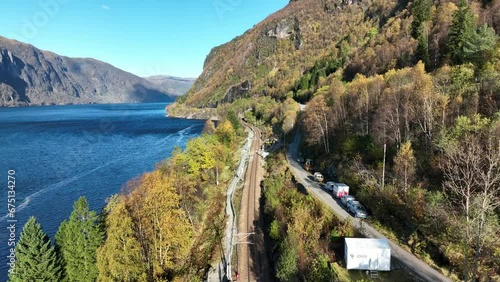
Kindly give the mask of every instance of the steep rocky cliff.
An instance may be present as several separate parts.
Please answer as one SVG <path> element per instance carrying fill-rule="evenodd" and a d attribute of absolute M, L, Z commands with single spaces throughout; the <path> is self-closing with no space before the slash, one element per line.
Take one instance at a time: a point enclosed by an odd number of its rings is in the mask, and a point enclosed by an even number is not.
<path fill-rule="evenodd" d="M 109 64 L 91 58 L 71 58 L 40 50 L 31 45 L 0 37 L 0 106 L 15 106 L 63 104 L 102 103 L 123 103 L 172 101 L 176 94 L 171 94 L 145 79 L 119 69 Z"/>

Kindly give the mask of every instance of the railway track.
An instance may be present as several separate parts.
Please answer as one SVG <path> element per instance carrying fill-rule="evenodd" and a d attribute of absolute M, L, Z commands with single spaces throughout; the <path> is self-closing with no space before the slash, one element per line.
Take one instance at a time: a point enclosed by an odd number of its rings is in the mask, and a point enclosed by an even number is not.
<path fill-rule="evenodd" d="M 261 240 L 259 213 L 260 183 L 262 174 L 260 171 L 260 158 L 258 154 L 261 144 L 260 130 L 250 125 L 249 126 L 250 130 L 254 133 L 253 143 L 252 141 L 250 162 L 245 175 L 245 182 L 243 191 L 238 234 L 238 257 L 237 255 L 238 265 L 237 269 L 239 276 L 238 281 L 264 281 L 260 276 L 262 272 L 260 260 L 260 255 L 262 247 Z"/>

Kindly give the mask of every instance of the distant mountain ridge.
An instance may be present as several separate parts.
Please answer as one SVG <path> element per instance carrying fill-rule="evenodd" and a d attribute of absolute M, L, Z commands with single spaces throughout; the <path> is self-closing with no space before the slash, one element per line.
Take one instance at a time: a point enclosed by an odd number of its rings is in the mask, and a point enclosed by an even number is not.
<path fill-rule="evenodd" d="M 54 53 L 41 50 L 31 45 L 5 38 L 0 36 L 0 106 L 19 106 L 65 104 L 112 103 L 168 102 L 173 100 L 182 91 L 171 86 L 171 92 L 160 86 L 136 75 L 124 71 L 104 62 L 89 58 L 72 58 L 58 55 Z"/>
<path fill-rule="evenodd" d="M 146 79 L 156 85 L 162 90 L 174 95 L 178 96 L 183 95 L 188 92 L 188 91 L 196 79 L 197 78 L 186 78 L 178 77 L 167 75 L 153 75 L 155 76 L 143 77 Z"/>

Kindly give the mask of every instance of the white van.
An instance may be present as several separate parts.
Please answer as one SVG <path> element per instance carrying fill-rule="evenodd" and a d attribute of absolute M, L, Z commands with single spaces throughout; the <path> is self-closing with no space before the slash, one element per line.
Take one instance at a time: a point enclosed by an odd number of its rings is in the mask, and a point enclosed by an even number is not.
<path fill-rule="evenodd" d="M 322 182 L 324 179 L 322 174 L 318 172 L 315 172 L 314 175 L 315 180 L 319 182 Z"/>

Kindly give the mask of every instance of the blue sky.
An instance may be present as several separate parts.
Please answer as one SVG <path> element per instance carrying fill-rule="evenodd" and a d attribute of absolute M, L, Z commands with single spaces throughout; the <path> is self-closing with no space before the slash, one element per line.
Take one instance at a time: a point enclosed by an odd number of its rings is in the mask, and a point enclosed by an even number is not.
<path fill-rule="evenodd" d="M 167 74 L 188 77 L 195 77 L 201 74 L 203 62 L 212 47 L 222 44 L 241 34 L 274 12 L 286 6 L 289 0 L 145 0 L 109 0 L 103 1 L 85 0 L 4 0 L 2 4 L 2 14 L 0 18 L 0 35 L 9 38 L 32 44 L 40 49 L 52 51 L 61 55 L 76 57 L 91 57 L 110 63 L 117 67 L 141 76 L 160 74 Z"/>

